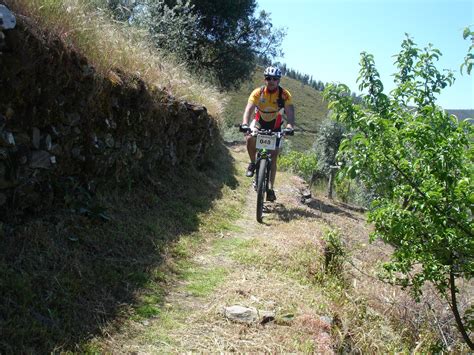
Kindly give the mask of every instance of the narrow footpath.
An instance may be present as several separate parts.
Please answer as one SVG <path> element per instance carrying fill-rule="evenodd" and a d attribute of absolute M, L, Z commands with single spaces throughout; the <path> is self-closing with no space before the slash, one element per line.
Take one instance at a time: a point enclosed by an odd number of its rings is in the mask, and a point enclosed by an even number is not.
<path fill-rule="evenodd" d="M 158 316 L 148 319 L 132 320 L 118 330 L 110 331 L 105 339 L 98 341 L 102 350 L 115 353 L 155 354 L 193 352 L 276 352 L 332 353 L 342 350 L 387 350 L 403 348 L 400 332 L 394 329 L 386 315 L 397 310 L 393 305 L 389 310 L 378 308 L 378 299 L 401 301 L 405 299 L 398 289 L 376 282 L 374 265 L 385 258 L 389 250 L 381 243 L 368 244 L 368 232 L 364 214 L 349 206 L 331 201 L 322 196 L 315 196 L 302 203 L 301 194 L 307 187 L 301 179 L 290 174 L 279 172 L 276 186 L 277 202 L 265 204 L 264 223 L 258 223 L 255 218 L 256 195 L 248 179 L 240 178 L 243 200 L 239 216 L 229 227 L 216 233 L 207 233 L 190 257 L 179 265 L 185 271 L 170 284 L 165 295 L 162 310 Z M 325 237 L 328 233 L 340 236 L 345 250 L 339 275 L 327 275 L 325 268 L 327 244 Z M 240 145 L 229 148 L 235 160 L 237 172 L 243 176 L 246 166 L 246 149 Z"/>

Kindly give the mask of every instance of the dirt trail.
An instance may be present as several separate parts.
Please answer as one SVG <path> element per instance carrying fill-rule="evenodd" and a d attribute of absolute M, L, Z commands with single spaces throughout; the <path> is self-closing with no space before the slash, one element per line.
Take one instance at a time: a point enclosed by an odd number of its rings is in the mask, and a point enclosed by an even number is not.
<path fill-rule="evenodd" d="M 327 229 L 338 230 L 344 235 L 352 256 L 353 265 L 369 273 L 367 265 L 385 256 L 386 250 L 380 245 L 374 244 L 370 256 L 365 252 L 368 234 L 364 216 L 348 206 L 337 204 L 320 196 L 313 196 L 311 203 L 305 205 L 300 202 L 300 191 L 305 188 L 304 182 L 298 178 L 285 173 L 278 173 L 276 186 L 277 202 L 265 204 L 264 223 L 260 224 L 255 220 L 256 195 L 250 186 L 241 218 L 235 221 L 233 230 L 209 236 L 190 261 L 189 277 L 176 281 L 166 295 L 163 310 L 158 317 L 144 321 L 134 322 L 122 333 L 111 334 L 106 342 L 105 351 L 145 353 L 219 352 L 226 351 L 249 352 L 315 352 L 332 353 L 336 340 L 330 329 L 339 321 L 338 327 L 347 327 L 344 320 L 336 319 L 339 305 L 333 302 L 324 287 L 316 285 L 301 275 L 316 275 L 321 272 L 320 263 L 323 246 L 322 237 Z M 258 309 L 261 321 L 263 312 L 271 312 L 274 316 L 261 323 L 244 324 L 228 320 L 223 314 L 223 307 L 238 305 Z M 246 154 L 243 146 L 236 146 L 231 148 L 238 170 L 243 172 L 246 165 Z M 354 277 L 354 287 L 371 283 L 370 276 L 365 276 L 351 267 Z M 198 288 L 207 285 L 204 290 Z"/>

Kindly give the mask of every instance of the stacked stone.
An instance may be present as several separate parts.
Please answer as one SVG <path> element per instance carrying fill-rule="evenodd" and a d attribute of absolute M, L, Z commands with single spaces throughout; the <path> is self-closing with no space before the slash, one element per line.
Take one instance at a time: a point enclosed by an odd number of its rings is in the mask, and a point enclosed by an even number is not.
<path fill-rule="evenodd" d="M 90 190 L 105 182 L 118 183 L 142 179 L 159 167 L 199 163 L 218 135 L 215 120 L 208 115 L 205 108 L 177 100 L 163 91 L 148 87 L 140 78 L 123 73 L 118 70 L 111 71 L 107 77 L 97 75 L 86 59 L 68 48 L 58 39 L 45 38 L 43 34 L 36 32 L 24 21 L 19 21 L 17 28 L 9 34 L 9 51 L 2 54 L 0 70 L 0 220 L 4 220 L 13 213 L 46 208 L 62 198 L 59 194 L 61 182 L 72 181 Z"/>

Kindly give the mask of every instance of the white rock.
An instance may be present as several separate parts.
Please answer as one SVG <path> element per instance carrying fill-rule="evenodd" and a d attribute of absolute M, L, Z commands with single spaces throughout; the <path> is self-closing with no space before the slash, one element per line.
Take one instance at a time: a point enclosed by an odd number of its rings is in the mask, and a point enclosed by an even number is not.
<path fill-rule="evenodd" d="M 254 308 L 249 308 L 237 305 L 228 307 L 224 307 L 224 313 L 225 317 L 229 319 L 237 322 L 246 323 L 251 323 L 255 322 L 258 318 L 258 311 Z"/>

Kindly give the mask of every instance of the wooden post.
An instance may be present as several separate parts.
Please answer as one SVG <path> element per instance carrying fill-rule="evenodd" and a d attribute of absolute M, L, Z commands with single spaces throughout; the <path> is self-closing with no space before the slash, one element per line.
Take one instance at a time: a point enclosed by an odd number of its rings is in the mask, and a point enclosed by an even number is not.
<path fill-rule="evenodd" d="M 327 197 L 332 200 L 333 198 L 333 191 L 334 179 L 336 170 L 340 168 L 340 166 L 330 166 L 330 171 Z"/>

